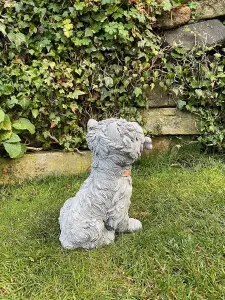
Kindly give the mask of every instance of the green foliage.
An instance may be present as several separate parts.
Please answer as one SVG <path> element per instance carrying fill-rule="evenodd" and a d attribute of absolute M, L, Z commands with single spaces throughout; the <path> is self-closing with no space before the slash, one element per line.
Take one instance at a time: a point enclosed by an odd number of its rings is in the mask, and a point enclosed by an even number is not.
<path fill-rule="evenodd" d="M 20 118 L 13 122 L 11 120 L 8 114 L 5 114 L 3 110 L 0 107 L 0 150 L 5 150 L 11 159 L 12 158 L 18 158 L 22 156 L 26 150 L 26 146 L 21 143 L 21 139 L 19 135 L 27 131 L 34 135 L 35 131 L 35 127 L 34 126 L 28 119 L 24 118 Z"/>
<path fill-rule="evenodd" d="M 190 51 L 177 47 L 163 57 L 162 62 L 163 65 L 162 70 L 164 72 L 159 72 L 157 78 L 163 85 L 164 89 L 168 89 L 177 95 L 180 95 L 181 99 L 177 103 L 178 109 L 185 109 L 197 115 L 201 122 L 201 135 L 199 139 L 203 145 L 218 151 L 225 151 L 225 72 L 225 62 L 224 55 L 225 49 L 220 47 L 209 47 L 201 48 L 195 47 Z"/>
<path fill-rule="evenodd" d="M 163 0 L 162 4 L 164 12 L 165 11 L 170 11 L 172 7 L 172 4 L 170 0 Z"/>
<path fill-rule="evenodd" d="M 146 106 L 144 94 L 149 82 L 152 58 L 159 54 L 160 50 L 158 37 L 152 33 L 151 24 L 155 16 L 160 10 L 155 1 L 148 3 L 107 0 L 98 1 L 57 1 L 35 0 L 17 1 L 9 0 L 0 4 L 0 70 L 1 74 L 0 83 L 0 105 L 13 124 L 13 130 L 20 130 L 21 143 L 25 142 L 31 146 L 40 146 L 46 149 L 53 147 L 59 147 L 68 150 L 83 146 L 87 120 L 91 117 L 99 119 L 112 116 L 116 117 L 120 116 L 141 122 L 140 110 Z M 14 157 L 19 151 L 15 151 L 15 144 L 9 146 L 3 138 L 5 149 Z M 36 132 L 28 120 L 35 125 Z M 0 121 L 4 116 L 1 111 Z"/>
<path fill-rule="evenodd" d="M 13 123 L 13 127 L 18 130 L 27 130 L 32 134 L 36 133 L 35 132 L 35 128 L 33 124 L 27 119 L 23 118 L 20 118 Z"/>
<path fill-rule="evenodd" d="M 184 5 L 182 4 L 188 5 L 192 11 L 193 9 L 192 14 L 194 10 L 195 12 L 196 6 L 197 8 L 198 3 L 197 1 L 183 0 L 162 0 L 162 9 L 165 11 L 169 11 L 173 8 L 177 6 Z"/>
<path fill-rule="evenodd" d="M 146 108 L 145 92 L 149 86 L 153 89 L 155 81 L 159 80 L 163 89 L 171 88 L 175 94 L 183 93 L 184 97 L 177 102 L 180 109 L 185 108 L 199 115 L 202 120 L 202 143 L 213 146 L 220 150 L 224 148 L 224 129 L 223 125 L 224 111 L 223 91 L 224 85 L 224 58 L 219 52 L 212 58 L 197 50 L 187 54 L 182 48 L 178 48 L 170 54 L 164 54 L 158 37 L 153 33 L 151 25 L 162 11 L 185 3 L 194 9 L 198 2 L 181 0 L 147 1 L 132 0 L 126 1 L 119 0 L 69 1 L 25 0 L 9 0 L 0 2 L 0 108 L 0 153 L 8 152 L 11 157 L 19 157 L 25 150 L 24 144 L 45 149 L 58 148 L 72 151 L 76 147 L 85 147 L 84 140 L 88 118 L 122 117 L 142 123 L 141 110 Z M 161 66 L 166 73 L 159 72 Z M 156 64 L 157 70 L 151 70 Z M 16 141 L 14 133 L 18 136 Z"/>

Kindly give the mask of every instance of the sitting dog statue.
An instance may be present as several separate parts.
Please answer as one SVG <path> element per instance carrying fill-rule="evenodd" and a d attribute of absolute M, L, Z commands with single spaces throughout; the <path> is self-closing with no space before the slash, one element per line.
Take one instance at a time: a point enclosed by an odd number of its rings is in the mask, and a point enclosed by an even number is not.
<path fill-rule="evenodd" d="M 114 118 L 97 122 L 95 119 L 90 119 L 87 126 L 88 131 L 86 139 L 89 147 L 93 153 L 91 173 L 75 196 L 67 200 L 61 209 L 59 219 L 61 232 L 60 239 L 63 248 L 70 249 L 80 248 L 91 249 L 103 245 L 107 245 L 113 242 L 115 238 L 115 233 L 130 232 L 139 231 L 142 227 L 141 221 L 128 217 L 128 212 L 132 190 L 131 166 L 134 161 L 139 158 L 143 149 L 151 149 L 152 145 L 151 138 L 144 136 L 142 129 L 136 122 L 129 122 L 123 119 L 112 119 Z"/>

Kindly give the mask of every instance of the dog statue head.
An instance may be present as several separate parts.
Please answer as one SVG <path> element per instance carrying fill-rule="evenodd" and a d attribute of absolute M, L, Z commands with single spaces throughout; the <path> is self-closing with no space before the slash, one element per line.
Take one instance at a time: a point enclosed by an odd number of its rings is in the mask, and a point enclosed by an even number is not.
<path fill-rule="evenodd" d="M 116 119 L 113 118 L 97 122 L 96 120 L 90 119 L 87 125 L 87 134 L 86 138 L 88 145 L 89 149 L 93 152 L 93 159 L 97 162 L 101 160 L 111 159 L 115 164 L 122 166 L 130 165 L 140 156 L 143 149 L 152 149 L 152 143 L 151 138 L 144 136 L 142 128 L 135 122 L 129 122 L 123 119 Z"/>

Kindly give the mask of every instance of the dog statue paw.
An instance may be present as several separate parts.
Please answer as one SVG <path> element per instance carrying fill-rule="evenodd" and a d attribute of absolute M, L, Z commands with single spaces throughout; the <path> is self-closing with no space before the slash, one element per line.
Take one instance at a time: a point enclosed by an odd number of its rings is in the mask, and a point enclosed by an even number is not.
<path fill-rule="evenodd" d="M 128 232 L 135 232 L 140 230 L 141 228 L 142 230 L 142 224 L 139 220 L 131 218 L 129 218 L 129 221 Z"/>
<path fill-rule="evenodd" d="M 91 173 L 75 196 L 67 200 L 61 209 L 59 219 L 61 233 L 60 240 L 63 248 L 70 249 L 80 248 L 87 249 L 91 249 L 103 245 L 108 245 L 114 241 L 116 232 L 134 232 L 140 230 L 142 227 L 141 221 L 135 219 L 129 218 L 128 213 L 132 191 L 131 167 L 133 162 L 139 158 L 144 148 L 147 149 L 152 149 L 152 142 L 150 138 L 144 136 L 142 129 L 136 122 L 129 122 L 123 119 L 109 119 L 98 122 L 92 119 L 88 121 L 87 135 L 86 139 L 89 147 L 93 154 Z"/>

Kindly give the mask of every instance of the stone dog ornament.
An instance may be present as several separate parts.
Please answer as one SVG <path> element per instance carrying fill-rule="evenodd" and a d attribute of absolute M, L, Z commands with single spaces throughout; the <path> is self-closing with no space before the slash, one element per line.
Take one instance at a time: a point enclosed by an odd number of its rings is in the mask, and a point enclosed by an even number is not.
<path fill-rule="evenodd" d="M 91 173 L 78 192 L 75 196 L 67 200 L 61 209 L 59 218 L 61 233 L 59 238 L 63 248 L 70 249 L 80 248 L 91 249 L 103 245 L 107 245 L 113 242 L 115 238 L 115 233 L 130 232 L 139 231 L 142 227 L 141 221 L 128 217 L 128 211 L 130 204 L 130 199 L 132 192 L 131 165 L 138 158 L 139 158 L 143 149 L 152 149 L 152 142 L 150 138 L 144 136 L 142 129 L 136 122 L 129 122 L 123 119 L 109 119 L 98 122 L 94 119 L 90 119 L 87 126 L 88 131 L 86 139 L 89 147 L 93 154 L 92 166 Z"/>

